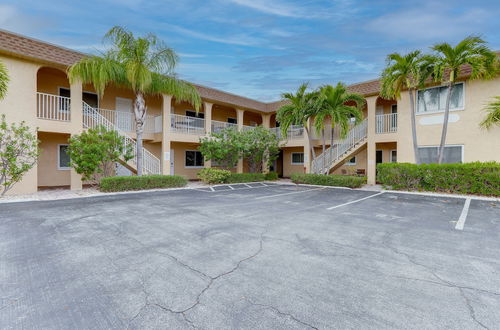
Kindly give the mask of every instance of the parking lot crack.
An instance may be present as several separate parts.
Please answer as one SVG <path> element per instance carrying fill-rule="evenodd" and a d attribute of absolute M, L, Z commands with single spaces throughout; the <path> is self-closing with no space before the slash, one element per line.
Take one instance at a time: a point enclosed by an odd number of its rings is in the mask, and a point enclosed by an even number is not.
<path fill-rule="evenodd" d="M 300 324 L 310 328 L 312 329 L 316 329 L 317 330 L 318 328 L 306 322 L 299 319 L 295 316 L 293 314 L 284 312 L 277 308 L 277 307 L 270 305 L 263 304 L 254 302 L 249 299 L 246 300 L 251 304 L 255 306 L 263 307 L 263 308 L 271 310 L 277 314 L 283 317 L 287 317 Z"/>

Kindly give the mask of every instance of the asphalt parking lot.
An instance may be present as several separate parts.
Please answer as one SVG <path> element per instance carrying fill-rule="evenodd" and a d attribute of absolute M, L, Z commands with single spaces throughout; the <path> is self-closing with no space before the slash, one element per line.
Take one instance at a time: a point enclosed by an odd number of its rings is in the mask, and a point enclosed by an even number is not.
<path fill-rule="evenodd" d="M 206 188 L 119 195 L 55 201 L 0 204 L 0 324 L 2 329 L 292 329 L 325 328 L 348 329 L 498 329 L 500 324 L 500 202 L 354 190 L 257 183 Z"/>

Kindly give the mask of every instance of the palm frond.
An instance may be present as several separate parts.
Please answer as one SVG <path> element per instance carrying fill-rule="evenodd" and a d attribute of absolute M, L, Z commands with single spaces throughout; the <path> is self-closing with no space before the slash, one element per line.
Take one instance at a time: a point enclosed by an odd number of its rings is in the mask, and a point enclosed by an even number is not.
<path fill-rule="evenodd" d="M 0 99 L 3 99 L 5 96 L 7 92 L 9 80 L 10 80 L 6 66 L 1 62 L 0 63 Z"/>
<path fill-rule="evenodd" d="M 493 127 L 494 125 L 499 126 L 500 126 L 500 97 L 496 96 L 498 97 L 495 97 L 495 101 L 490 102 L 484 109 L 487 113 L 486 117 L 484 119 L 480 124 L 481 128 L 489 129 Z"/>

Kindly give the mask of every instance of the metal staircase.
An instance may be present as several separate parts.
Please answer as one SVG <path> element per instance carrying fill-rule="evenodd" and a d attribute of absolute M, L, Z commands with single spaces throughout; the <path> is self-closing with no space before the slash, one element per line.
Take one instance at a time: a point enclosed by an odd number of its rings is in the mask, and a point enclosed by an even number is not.
<path fill-rule="evenodd" d="M 312 165 L 312 172 L 318 174 L 322 174 L 323 166 L 324 163 L 324 173 L 328 173 L 335 167 L 360 148 L 366 143 L 367 137 L 367 118 L 359 124 L 350 129 L 346 137 L 342 140 L 336 142 L 313 160 Z"/>
<path fill-rule="evenodd" d="M 110 130 L 114 130 L 124 137 L 125 146 L 132 145 L 132 148 L 134 156 L 131 160 L 127 162 L 123 161 L 123 165 L 136 172 L 137 170 L 137 149 L 135 140 L 122 130 L 110 121 L 100 114 L 98 110 L 83 102 L 83 128 L 94 128 L 101 125 Z M 143 146 L 142 150 L 143 156 L 143 170 L 145 174 L 161 174 L 161 163 L 159 159 L 146 149 Z"/>

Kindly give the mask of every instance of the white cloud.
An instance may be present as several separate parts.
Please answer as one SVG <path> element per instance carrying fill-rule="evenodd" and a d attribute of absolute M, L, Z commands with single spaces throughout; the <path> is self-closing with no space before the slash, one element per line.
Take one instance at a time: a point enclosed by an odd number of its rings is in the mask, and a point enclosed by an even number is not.
<path fill-rule="evenodd" d="M 366 25 L 366 30 L 409 41 L 414 40 L 423 41 L 430 40 L 454 38 L 462 38 L 470 34 L 478 33 L 487 21 L 492 19 L 496 19 L 491 11 L 477 8 L 468 10 L 463 12 L 455 12 L 451 9 L 441 5 L 434 4 L 430 4 L 407 10 L 395 12 L 376 18 Z"/>
<path fill-rule="evenodd" d="M 275 0 L 271 1 L 265 0 L 229 0 L 229 1 L 239 5 L 247 7 L 264 13 L 287 17 L 297 17 L 295 18 L 304 17 L 309 17 L 305 8 L 298 7 L 289 4 L 285 4 Z"/>

